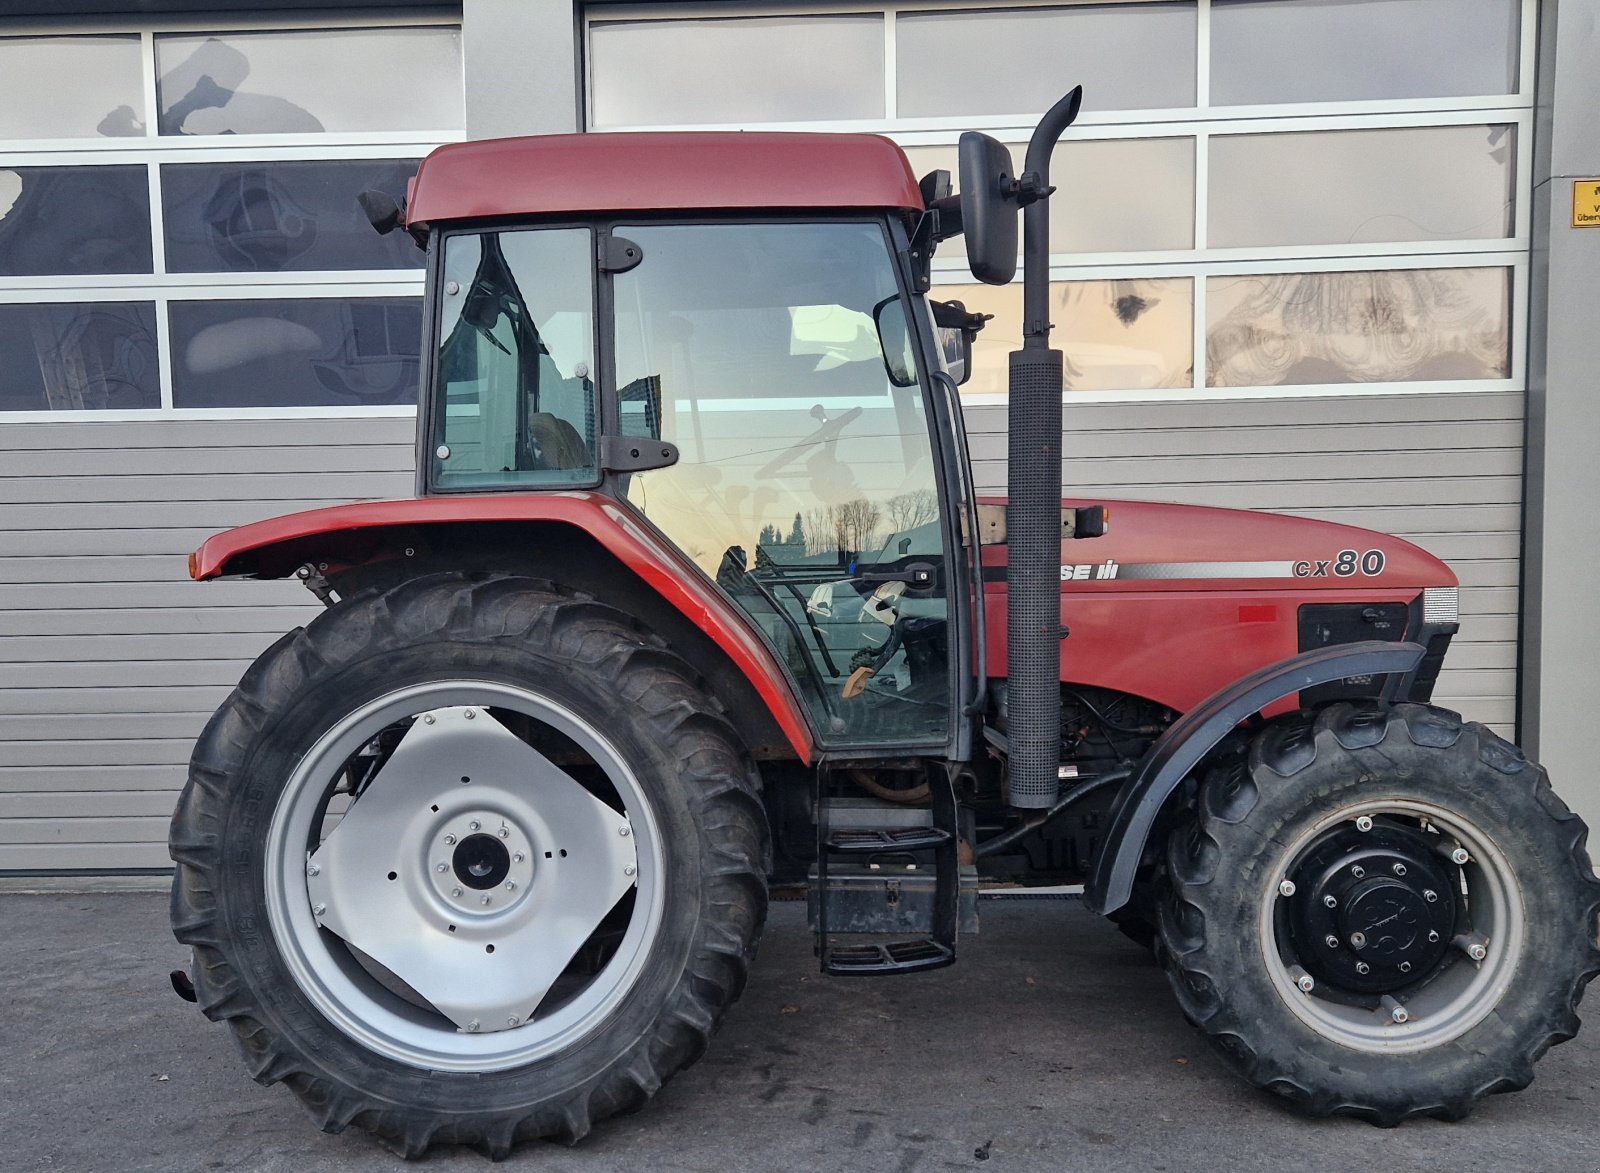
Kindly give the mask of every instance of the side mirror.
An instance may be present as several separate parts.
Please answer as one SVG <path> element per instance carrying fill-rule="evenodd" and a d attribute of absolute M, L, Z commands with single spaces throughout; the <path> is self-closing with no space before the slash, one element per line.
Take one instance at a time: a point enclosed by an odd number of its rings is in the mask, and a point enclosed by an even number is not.
<path fill-rule="evenodd" d="M 1018 252 L 1018 213 L 1020 205 L 1016 197 L 1016 175 L 1010 152 L 1004 144 L 982 132 L 968 131 L 960 136 L 958 151 L 962 224 L 970 270 L 979 281 L 1000 286 L 1011 281 L 1016 272 Z"/>
<path fill-rule="evenodd" d="M 386 193 L 374 190 L 367 190 L 357 196 L 358 202 L 374 229 L 381 235 L 387 235 L 398 226 L 402 214 L 400 206 L 394 198 Z"/>
<path fill-rule="evenodd" d="M 916 359 L 912 336 L 902 300 L 897 296 L 890 296 L 873 307 L 873 316 L 887 374 L 892 384 L 897 387 L 912 387 L 918 384 Z"/>
<path fill-rule="evenodd" d="M 936 332 L 946 371 L 957 385 L 964 384 L 972 375 L 972 353 L 977 334 L 993 315 L 969 313 L 961 301 L 930 301 Z"/>

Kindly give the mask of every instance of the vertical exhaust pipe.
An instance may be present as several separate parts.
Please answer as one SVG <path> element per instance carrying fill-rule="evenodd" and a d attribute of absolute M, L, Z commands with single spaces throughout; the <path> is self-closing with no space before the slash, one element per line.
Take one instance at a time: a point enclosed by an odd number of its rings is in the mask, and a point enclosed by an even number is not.
<path fill-rule="evenodd" d="M 1024 322 L 1022 347 L 1009 357 L 1009 437 L 1007 682 L 1010 803 L 1017 808 L 1047 808 L 1055 802 L 1059 787 L 1061 699 L 1060 684 L 1061 613 L 1060 570 L 1062 471 L 1061 460 L 1063 373 L 1063 353 L 1049 347 L 1049 167 L 1056 141 L 1078 115 L 1082 86 L 1076 87 L 1049 110 L 1031 136 L 1016 199 L 1023 204 Z"/>

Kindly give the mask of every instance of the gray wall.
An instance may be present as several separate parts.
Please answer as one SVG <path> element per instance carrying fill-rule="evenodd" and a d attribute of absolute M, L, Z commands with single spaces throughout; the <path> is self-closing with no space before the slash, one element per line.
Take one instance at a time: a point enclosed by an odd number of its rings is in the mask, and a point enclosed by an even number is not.
<path fill-rule="evenodd" d="M 1596 278 L 1600 275 L 1600 228 L 1571 228 L 1572 179 L 1600 177 L 1600 4 L 1593 0 L 1562 0 L 1542 5 L 1533 269 L 1528 438 L 1526 608 L 1524 635 L 1522 736 L 1527 749 L 1548 768 L 1558 789 L 1591 826 L 1600 826 L 1600 781 L 1595 780 L 1591 742 L 1600 694 L 1600 614 L 1594 602 L 1600 567 L 1600 338 L 1595 315 Z"/>

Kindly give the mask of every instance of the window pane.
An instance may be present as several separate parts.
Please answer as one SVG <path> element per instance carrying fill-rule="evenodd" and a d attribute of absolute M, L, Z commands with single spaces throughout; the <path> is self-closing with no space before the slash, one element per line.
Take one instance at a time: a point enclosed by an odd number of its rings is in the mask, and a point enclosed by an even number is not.
<path fill-rule="evenodd" d="M 156 51 L 161 135 L 177 135 L 454 130 L 464 125 L 459 29 L 440 27 L 322 30 L 291 32 L 157 36 Z"/>
<path fill-rule="evenodd" d="M 1165 139 L 1077 140 L 1060 142 L 1052 158 L 1051 179 L 1061 190 L 1052 198 L 1050 248 L 1052 254 L 1191 249 L 1194 242 L 1194 140 L 1190 138 Z M 953 184 L 959 188 L 956 147 L 910 147 L 905 150 L 918 178 L 937 168 L 950 170 Z M 1020 166 L 1025 156 L 1026 143 L 1009 144 L 1014 161 Z M 962 244 L 958 241 L 946 246 L 946 255 L 960 255 Z"/>
<path fill-rule="evenodd" d="M 85 166 L 0 169 L 0 275 L 15 276 L 148 273 L 153 270 L 147 169 L 142 166 Z"/>
<path fill-rule="evenodd" d="M 434 402 L 445 455 L 433 454 L 433 477 L 440 487 L 591 484 L 597 481 L 593 325 L 593 238 L 587 228 L 456 235 L 447 238 L 440 312 L 439 391 Z"/>
<path fill-rule="evenodd" d="M 1051 285 L 1051 345 L 1064 351 L 1066 391 L 1137 390 L 1192 387 L 1193 295 L 1190 277 L 1059 282 Z M 937 300 L 960 300 L 969 311 L 996 315 L 979 334 L 974 350 L 974 375 L 962 388 L 963 393 L 1006 393 L 1008 389 L 1008 355 L 1021 346 L 1022 290 L 1020 282 L 1004 287 L 972 284 L 941 286 L 929 295 Z"/>
<path fill-rule="evenodd" d="M 81 304 L 0 304 L 0 384 L 0 410 L 138 409 L 160 407 L 154 304 L 101 302 Z"/>
<path fill-rule="evenodd" d="M 137 136 L 145 133 L 141 40 L 135 35 L 0 38 L 0 138 L 34 139 Z"/>
<path fill-rule="evenodd" d="M 885 116 L 883 20 L 878 14 L 778 17 L 595 23 L 590 26 L 591 126 L 647 125 L 879 119 Z"/>
<path fill-rule="evenodd" d="M 172 272 L 244 271 L 281 271 L 421 268 L 425 256 L 405 231 L 378 235 L 357 202 L 358 194 L 372 188 L 402 199 L 418 164 L 413 160 L 365 160 L 230 164 L 163 165 L 161 178 L 167 269 Z"/>
<path fill-rule="evenodd" d="M 275 299 L 176 301 L 169 305 L 175 407 L 366 406 L 415 402 L 420 349 L 421 301 L 413 298 L 363 298 L 355 299 Z"/>
<path fill-rule="evenodd" d="M 1213 0 L 1211 12 L 1211 101 L 1216 105 L 1397 99 L 1511 93 L 1517 88 L 1518 30 L 1522 0 L 1362 0 Z"/>
<path fill-rule="evenodd" d="M 1454 268 L 1450 269 L 1258 275 L 1210 278 L 1207 287 L 1207 381 L 1209 386 L 1257 386 L 1465 379 L 1499 379 L 1509 376 L 1510 270 L 1503 268 Z"/>
<path fill-rule="evenodd" d="M 681 450 L 677 464 L 630 477 L 628 497 L 762 629 L 795 677 L 823 742 L 910 744 L 944 738 L 949 716 L 946 573 L 930 434 L 914 366 L 897 386 L 885 354 L 898 357 L 906 325 L 884 229 L 863 222 L 749 225 L 640 225 L 621 229 L 644 253 L 640 265 L 615 277 L 617 379 L 620 386 L 651 387 L 660 415 L 660 434 Z M 864 691 L 845 690 L 853 675 Z"/>
<path fill-rule="evenodd" d="M 1508 236 L 1513 230 L 1515 134 L 1512 125 L 1466 126 L 1221 136 L 1211 138 L 1208 242 L 1213 247 L 1235 247 L 1494 238 Z"/>
<path fill-rule="evenodd" d="M 992 115 L 1043 112 L 1076 84 L 1083 84 L 1089 106 L 1095 111 L 1192 107 L 1195 103 L 1195 66 L 1197 51 L 1197 16 L 1195 3 L 1138 3 L 1005 10 L 903 13 L 896 20 L 898 116 L 903 117 Z"/>

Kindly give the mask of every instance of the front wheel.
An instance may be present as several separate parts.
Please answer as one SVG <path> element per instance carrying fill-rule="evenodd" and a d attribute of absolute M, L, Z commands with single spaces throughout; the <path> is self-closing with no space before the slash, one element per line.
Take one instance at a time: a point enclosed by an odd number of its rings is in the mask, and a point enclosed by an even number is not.
<path fill-rule="evenodd" d="M 195 985 L 204 1011 L 231 1024 L 258 1081 L 287 1083 L 329 1131 L 358 1123 L 410 1156 L 439 1141 L 473 1144 L 496 1158 L 529 1137 L 581 1138 L 596 1119 L 637 1106 L 703 1051 L 709 1032 L 741 989 L 765 913 L 766 830 L 752 766 L 734 733 L 682 663 L 618 612 L 526 579 L 439 574 L 348 600 L 266 652 L 202 734 L 172 828 L 174 932 L 195 950 Z"/>
<path fill-rule="evenodd" d="M 1311 1115 L 1352 1114 L 1387 1127 L 1416 1114 L 1458 1119 L 1483 1095 L 1526 1087 L 1539 1056 L 1577 1031 L 1576 1002 L 1600 964 L 1595 935 L 1600 889 L 1584 847 L 1586 828 L 1553 794 L 1543 771 L 1481 725 L 1462 723 L 1454 713 L 1419 705 L 1338 704 L 1272 724 L 1255 738 L 1246 757 L 1218 766 L 1205 778 L 1194 815 L 1169 838 L 1167 894 L 1159 909 L 1163 956 L 1182 1008 L 1238 1073 Z"/>

